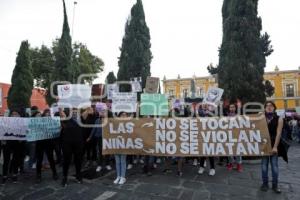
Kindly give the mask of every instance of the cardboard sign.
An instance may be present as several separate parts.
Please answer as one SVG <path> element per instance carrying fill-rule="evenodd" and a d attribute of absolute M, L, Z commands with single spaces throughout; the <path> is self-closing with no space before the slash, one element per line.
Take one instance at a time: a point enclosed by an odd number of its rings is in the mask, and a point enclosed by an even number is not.
<path fill-rule="evenodd" d="M 57 103 L 59 107 L 71 107 L 78 108 L 79 106 L 84 104 L 84 106 L 91 106 L 91 100 L 90 102 L 91 96 L 91 86 L 87 85 L 79 84 L 68 84 L 66 85 L 58 85 L 58 99 L 59 97 L 58 103 Z"/>
<path fill-rule="evenodd" d="M 162 94 L 141 94 L 141 95 L 140 114 L 143 116 L 152 116 L 150 115 L 157 116 L 168 116 L 169 114 L 169 108 L 168 99 L 166 95 Z"/>
<path fill-rule="evenodd" d="M 131 81 L 131 86 L 132 90 L 130 91 L 135 92 L 142 92 L 142 88 L 141 84 L 142 78 L 140 77 L 134 77 L 136 78 L 132 78 Z"/>
<path fill-rule="evenodd" d="M 107 99 L 112 100 L 113 93 L 117 93 L 119 92 L 119 88 L 118 84 L 107 84 L 106 86 L 106 90 L 107 94 L 106 92 L 107 96 Z"/>
<path fill-rule="evenodd" d="M 254 118 L 250 118 L 246 116 L 211 118 L 147 118 L 136 120 L 126 120 L 110 119 L 104 128 L 103 135 L 103 155 L 112 154 L 141 155 L 162 156 L 196 157 L 201 156 L 263 156 L 270 155 L 272 150 L 269 134 L 265 117 L 264 115 Z"/>
<path fill-rule="evenodd" d="M 112 112 L 116 113 L 121 112 L 136 112 L 137 106 L 137 94 L 135 93 L 127 93 L 123 92 L 125 93 L 113 93 L 112 98 Z"/>
<path fill-rule="evenodd" d="M 207 104 L 217 107 L 219 103 L 223 94 L 224 90 L 220 88 L 209 88 L 209 89 L 203 100 L 204 105 L 205 104 Z"/>
<path fill-rule="evenodd" d="M 27 132 L 26 137 L 27 141 L 36 141 L 40 140 L 51 139 L 56 138 L 60 136 L 60 118 L 58 117 L 53 117 L 55 118 L 49 117 L 38 117 L 36 118 L 29 118 L 28 121 L 27 128 Z"/>
<path fill-rule="evenodd" d="M 145 91 L 143 92 L 151 94 L 156 93 L 158 92 L 159 84 L 159 78 L 153 77 L 147 77 Z"/>

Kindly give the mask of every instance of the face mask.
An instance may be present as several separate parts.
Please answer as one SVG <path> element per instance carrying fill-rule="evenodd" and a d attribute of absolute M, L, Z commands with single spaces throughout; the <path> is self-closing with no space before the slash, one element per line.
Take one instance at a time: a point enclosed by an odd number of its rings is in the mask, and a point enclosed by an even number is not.
<path fill-rule="evenodd" d="M 272 112 L 268 112 L 265 114 L 267 119 L 271 119 L 273 117 L 274 113 Z"/>

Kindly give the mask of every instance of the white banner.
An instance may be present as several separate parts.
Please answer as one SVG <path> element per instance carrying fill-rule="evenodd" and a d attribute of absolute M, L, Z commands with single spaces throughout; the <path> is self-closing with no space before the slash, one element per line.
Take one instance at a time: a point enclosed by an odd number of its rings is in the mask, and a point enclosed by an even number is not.
<path fill-rule="evenodd" d="M 69 84 L 67 85 L 58 85 L 58 94 L 59 100 L 57 104 L 58 104 L 58 107 L 79 107 L 80 103 L 81 105 L 83 104 L 86 106 L 91 106 L 91 100 L 90 102 L 91 96 L 91 86 L 87 85 L 79 84 Z"/>
<path fill-rule="evenodd" d="M 137 94 L 135 93 L 127 93 L 123 92 L 125 93 L 113 93 L 112 98 L 112 112 L 122 112 L 120 111 L 129 112 L 136 112 L 137 104 Z"/>
<path fill-rule="evenodd" d="M 10 117 L 0 117 L 0 140 L 26 140 L 28 118 Z"/>

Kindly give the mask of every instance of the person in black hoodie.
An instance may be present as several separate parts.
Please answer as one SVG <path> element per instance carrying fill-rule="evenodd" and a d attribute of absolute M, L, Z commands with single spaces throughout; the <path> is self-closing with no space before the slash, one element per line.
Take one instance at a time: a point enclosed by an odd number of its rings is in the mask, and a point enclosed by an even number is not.
<path fill-rule="evenodd" d="M 67 184 L 67 180 L 69 168 L 72 158 L 73 155 L 74 159 L 74 160 L 76 172 L 76 178 L 78 183 L 82 184 L 82 176 L 81 172 L 82 164 L 82 160 L 84 148 L 84 142 L 85 144 L 84 137 L 82 128 L 79 124 L 79 120 L 85 120 L 87 116 L 93 112 L 92 108 L 89 108 L 84 111 L 80 116 L 79 111 L 79 110 L 73 107 L 71 115 L 71 119 L 63 121 L 62 124 L 61 140 L 62 144 L 63 158 L 63 174 L 62 185 L 64 188 Z M 70 116 L 70 112 L 67 108 L 65 112 L 66 116 Z"/>
<path fill-rule="evenodd" d="M 53 179 L 57 181 L 58 177 L 55 165 L 53 153 L 54 151 L 54 139 L 47 139 L 45 140 L 40 140 L 36 142 L 36 155 L 37 163 L 36 167 L 37 179 L 37 183 L 40 183 L 41 181 L 41 172 L 43 159 L 44 153 L 46 154 L 52 171 Z M 50 111 L 51 110 L 47 109 L 43 111 L 42 117 L 50 117 Z"/>

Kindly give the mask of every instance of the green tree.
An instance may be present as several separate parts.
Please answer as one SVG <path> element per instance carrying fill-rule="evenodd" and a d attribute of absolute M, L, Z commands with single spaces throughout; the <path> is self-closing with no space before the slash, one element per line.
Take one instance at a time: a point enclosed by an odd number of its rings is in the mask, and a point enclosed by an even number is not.
<path fill-rule="evenodd" d="M 17 53 L 16 63 L 11 80 L 11 86 L 8 93 L 8 99 L 7 97 L 8 107 L 10 109 L 22 109 L 30 107 L 31 105 L 30 101 L 32 93 L 33 85 L 33 78 L 30 57 L 29 45 L 28 41 L 22 41 L 18 54 Z"/>
<path fill-rule="evenodd" d="M 142 2 L 141 0 L 137 0 L 136 4 L 132 6 L 131 13 L 126 23 L 125 30 L 125 34 L 122 41 L 121 53 L 118 64 L 119 66 L 119 70 L 117 76 L 118 81 L 128 81 L 134 77 L 142 77 L 142 88 L 145 88 L 146 78 L 151 75 L 150 66 L 152 58 L 150 38 L 150 32 L 145 20 L 145 15 Z M 120 90 L 124 91 L 129 90 L 128 87 L 120 87 Z"/>
<path fill-rule="evenodd" d="M 268 34 L 261 35 L 262 25 L 261 19 L 258 15 L 257 6 L 258 8 L 258 0 L 224 0 L 222 11 L 223 19 L 223 39 L 221 47 L 219 51 L 219 64 L 216 69 L 210 65 L 209 70 L 212 74 L 218 74 L 218 85 L 225 90 L 224 94 L 224 98 L 231 101 L 235 101 L 239 98 L 243 103 L 252 101 L 259 102 L 264 102 L 266 98 L 264 81 L 263 77 L 266 64 L 266 57 L 270 55 L 273 51 Z"/>
<path fill-rule="evenodd" d="M 275 88 L 274 88 L 269 80 L 266 80 L 265 83 L 265 93 L 267 97 L 269 97 L 273 96 L 274 92 L 275 92 Z"/>
<path fill-rule="evenodd" d="M 110 72 L 109 72 L 106 78 L 106 83 L 108 84 L 112 84 L 116 82 L 117 80 L 117 78 L 115 76 L 113 71 L 112 71 Z"/>

